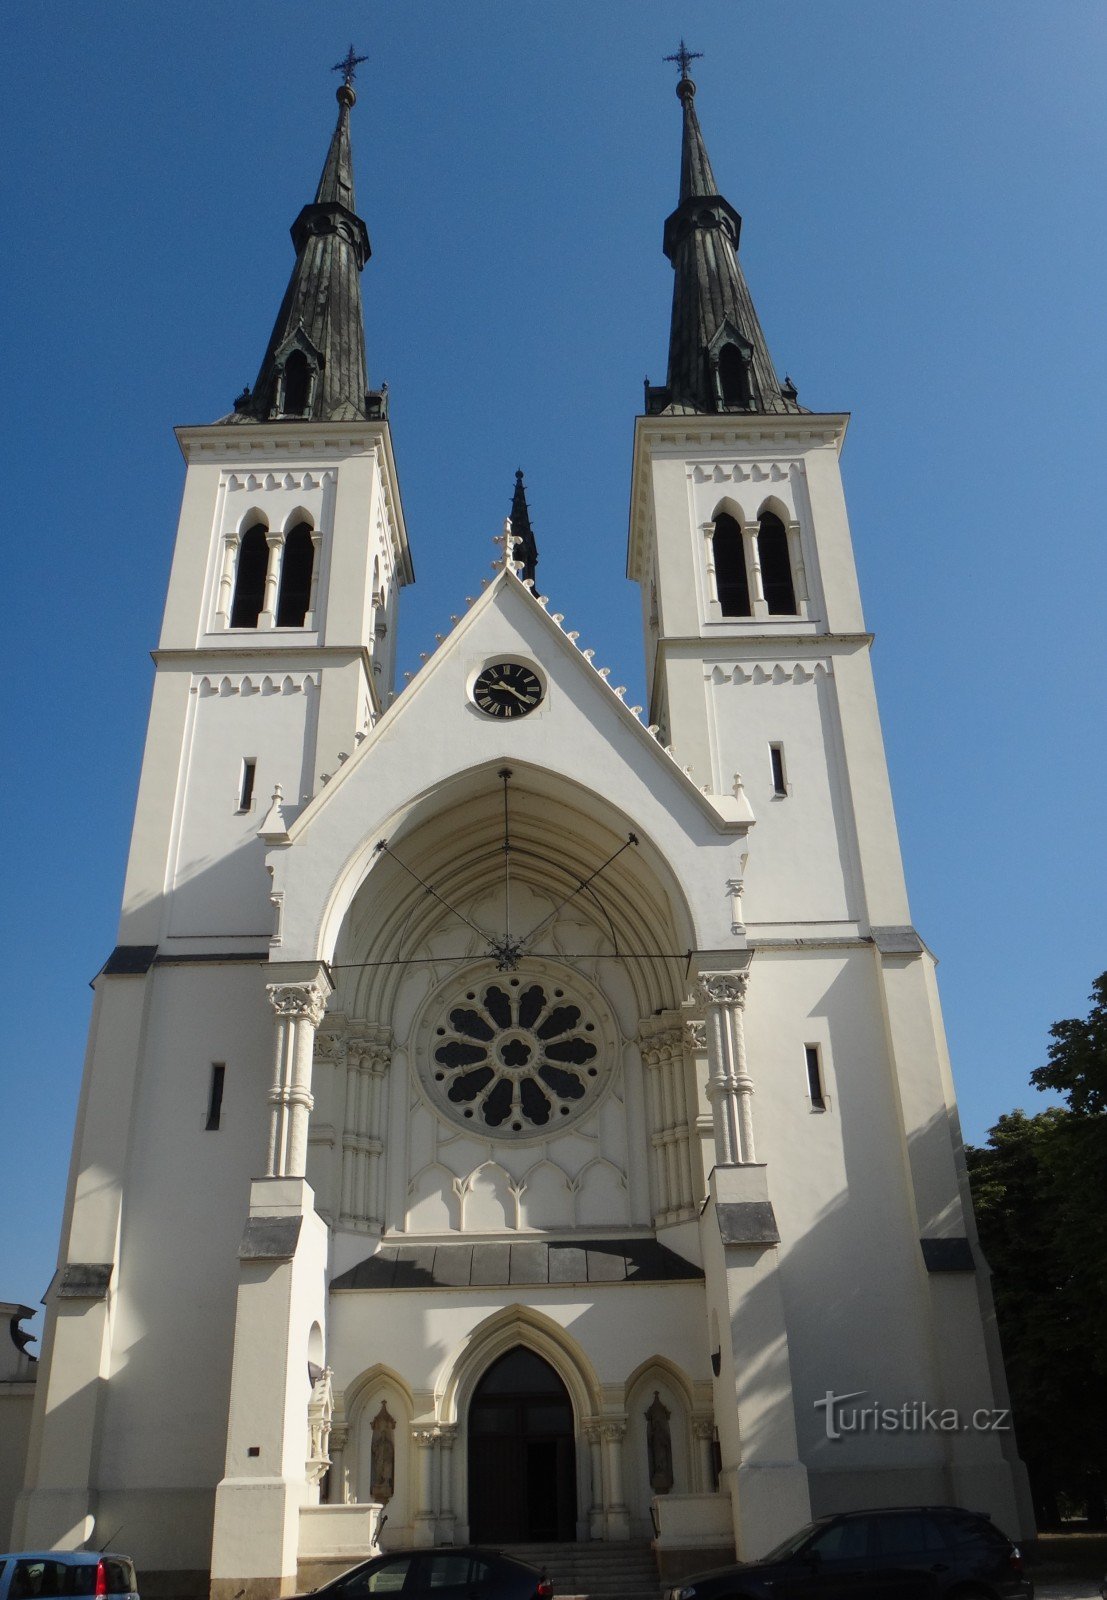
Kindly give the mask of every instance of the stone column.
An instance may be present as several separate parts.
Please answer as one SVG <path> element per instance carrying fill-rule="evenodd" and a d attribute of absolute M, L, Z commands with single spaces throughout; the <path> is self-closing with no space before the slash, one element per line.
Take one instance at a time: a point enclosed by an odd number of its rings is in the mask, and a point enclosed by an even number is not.
<path fill-rule="evenodd" d="M 605 1420 L 601 1427 L 606 1464 L 606 1503 L 605 1507 L 606 1537 L 610 1540 L 626 1540 L 629 1536 L 629 1511 L 624 1499 L 623 1476 L 623 1445 L 627 1430 L 625 1420 Z"/>
<path fill-rule="evenodd" d="M 747 570 L 749 577 L 752 613 L 754 617 L 763 617 L 768 615 L 765 599 L 759 549 L 759 525 L 755 522 L 742 524 L 742 533 Z"/>
<path fill-rule="evenodd" d="M 315 616 L 318 600 L 318 592 L 320 572 L 320 559 L 322 536 L 320 530 L 314 529 L 310 532 L 313 549 L 312 575 L 310 584 L 308 605 L 304 621 L 305 628 L 314 628 L 316 624 Z"/>
<path fill-rule="evenodd" d="M 313 1102 L 311 1083 L 315 1031 L 325 1013 L 326 992 L 315 982 L 266 985 L 277 1023 L 274 1075 L 269 1097 L 271 1110 L 268 1146 L 267 1177 L 305 1177 L 309 1118 Z"/>
<path fill-rule="evenodd" d="M 792 570 L 794 588 L 797 605 L 801 606 L 809 600 L 805 569 L 802 552 L 801 531 L 798 521 L 791 520 L 787 525 L 787 538 Z"/>
<path fill-rule="evenodd" d="M 441 1425 L 437 1430 L 439 1443 L 439 1470 L 438 1528 L 437 1543 L 453 1544 L 454 1540 L 455 1512 L 453 1508 L 453 1448 L 457 1438 L 458 1429 L 456 1425 Z"/>
<path fill-rule="evenodd" d="M 345 1453 L 349 1440 L 349 1429 L 347 1424 L 332 1424 L 329 1439 L 330 1466 L 327 1484 L 327 1504 L 348 1504 L 348 1481 L 345 1463 Z"/>
<path fill-rule="evenodd" d="M 718 593 L 713 540 L 716 526 L 714 521 L 708 521 L 702 525 L 705 541 L 705 560 L 707 580 L 707 591 L 706 598 L 709 603 L 718 603 L 719 598 Z"/>
<path fill-rule="evenodd" d="M 698 1492 L 705 1494 L 713 1492 L 714 1466 L 714 1422 L 712 1417 L 694 1417 L 692 1426 L 697 1445 L 697 1460 Z"/>
<path fill-rule="evenodd" d="M 234 579 L 240 540 L 240 536 L 236 531 L 225 534 L 222 567 L 220 576 L 216 615 L 216 626 L 224 628 L 228 627 L 232 604 Z"/>
<path fill-rule="evenodd" d="M 269 531 L 266 535 L 266 541 L 268 548 L 268 562 L 263 594 L 262 608 L 258 626 L 272 628 L 275 624 L 279 581 L 284 540 L 283 533 Z"/>
<path fill-rule="evenodd" d="M 589 1450 L 591 1477 L 590 1506 L 588 1514 L 589 1535 L 592 1540 L 602 1540 L 604 1536 L 604 1503 L 602 1453 L 602 1436 L 600 1424 L 595 1421 L 587 1421 L 583 1428 L 583 1435 Z"/>
<path fill-rule="evenodd" d="M 747 1070 L 742 1014 L 748 983 L 748 971 L 702 972 L 697 981 L 696 998 L 705 1007 L 709 1066 L 708 1097 L 712 1107 L 716 1150 L 716 1164 L 722 1166 L 754 1163 L 756 1159 L 752 1115 L 753 1081 Z"/>
<path fill-rule="evenodd" d="M 416 1446 L 417 1464 L 417 1506 L 414 1522 L 414 1544 L 421 1547 L 434 1545 L 436 1529 L 436 1460 L 438 1431 L 432 1425 L 412 1429 L 412 1439 Z"/>

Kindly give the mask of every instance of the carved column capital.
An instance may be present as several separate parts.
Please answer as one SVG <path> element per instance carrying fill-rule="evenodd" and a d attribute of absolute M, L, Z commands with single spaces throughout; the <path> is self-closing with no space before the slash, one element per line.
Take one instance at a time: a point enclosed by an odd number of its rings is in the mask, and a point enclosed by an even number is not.
<path fill-rule="evenodd" d="M 608 1443 L 619 1443 L 626 1437 L 627 1425 L 625 1421 L 612 1421 L 608 1420 L 600 1424 L 601 1437 Z"/>
<path fill-rule="evenodd" d="M 698 1440 L 712 1441 L 714 1437 L 715 1426 L 713 1417 L 709 1416 L 693 1417 L 692 1422 L 693 1435 Z"/>
<path fill-rule="evenodd" d="M 702 1005 L 722 1005 L 740 1007 L 744 1006 L 748 987 L 749 971 L 715 971 L 699 973 L 695 988 L 695 997 Z"/>
<path fill-rule="evenodd" d="M 687 1018 L 684 1023 L 684 1040 L 686 1048 L 692 1052 L 704 1052 L 707 1047 L 706 1023 L 703 1019 Z"/>
<path fill-rule="evenodd" d="M 271 1005 L 278 1018 L 307 1021 L 316 1029 L 325 1014 L 326 996 L 321 988 L 313 982 L 288 984 L 267 984 L 266 988 Z"/>
<path fill-rule="evenodd" d="M 440 1435 L 436 1426 L 430 1426 L 413 1427 L 411 1436 L 415 1444 L 424 1449 L 432 1449 Z"/>

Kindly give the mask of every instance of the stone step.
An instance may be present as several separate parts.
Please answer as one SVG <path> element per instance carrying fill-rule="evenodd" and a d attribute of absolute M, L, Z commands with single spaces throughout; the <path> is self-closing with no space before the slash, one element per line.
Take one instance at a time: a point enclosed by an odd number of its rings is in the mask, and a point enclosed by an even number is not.
<path fill-rule="evenodd" d="M 509 1545 L 502 1547 L 505 1553 L 542 1569 L 552 1582 L 558 1600 L 658 1600 L 660 1586 L 653 1552 L 648 1544 L 638 1542 L 618 1543 L 598 1541 L 587 1543 L 553 1543 Z"/>

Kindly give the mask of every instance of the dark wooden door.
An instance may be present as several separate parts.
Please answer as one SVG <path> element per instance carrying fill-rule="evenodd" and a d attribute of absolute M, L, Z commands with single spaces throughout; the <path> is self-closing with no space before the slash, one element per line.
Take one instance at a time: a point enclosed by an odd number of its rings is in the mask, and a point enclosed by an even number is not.
<path fill-rule="evenodd" d="M 508 1352 L 489 1368 L 474 1394 L 469 1410 L 468 1482 L 470 1537 L 474 1542 L 570 1541 L 575 1538 L 576 1510 L 575 1451 L 572 1405 L 564 1385 L 552 1367 L 529 1349 L 519 1346 Z"/>

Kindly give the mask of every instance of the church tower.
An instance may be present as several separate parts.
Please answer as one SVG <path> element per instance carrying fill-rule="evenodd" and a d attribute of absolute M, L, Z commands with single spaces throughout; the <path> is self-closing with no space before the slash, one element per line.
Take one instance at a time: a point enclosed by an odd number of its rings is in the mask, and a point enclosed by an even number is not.
<path fill-rule="evenodd" d="M 102 1527 L 176 1547 L 178 1566 L 206 1571 L 210 1552 L 212 1488 L 222 1474 L 238 1265 L 235 1254 L 252 1174 L 265 1170 L 265 1126 L 257 1117 L 272 1076 L 271 1026 L 262 977 L 280 914 L 265 867 L 266 839 L 286 826 L 364 739 L 393 695 L 397 600 L 413 576 L 383 390 L 368 388 L 360 284 L 371 243 L 355 203 L 350 134 L 354 60 L 348 57 L 337 94 L 338 118 L 314 197 L 292 224 L 295 263 L 256 381 L 219 423 L 177 429 L 186 470 L 116 947 L 98 976 L 58 1271 L 53 1280 L 18 1542 L 29 1549 L 78 1543 Z M 174 1384 L 184 1399 L 181 1411 L 165 1402 Z"/>
<path fill-rule="evenodd" d="M 738 257 L 741 216 L 718 189 L 696 110 L 696 88 L 682 41 L 677 89 L 683 121 L 678 205 L 664 224 L 663 249 L 674 270 L 667 383 L 646 387 L 645 410 L 635 427 L 627 574 L 640 585 L 650 716 L 662 740 L 709 793 L 743 796 L 755 817 L 734 913 L 751 953 L 744 1023 L 749 1061 L 757 1061 L 758 1157 L 781 1232 L 807 1241 L 780 1260 L 800 1436 L 815 1511 L 839 1502 L 836 1455 L 813 1437 L 809 1381 L 872 1393 L 873 1371 L 844 1348 L 828 1363 L 827 1309 L 842 1302 L 842 1271 L 871 1284 L 897 1276 L 915 1323 L 900 1351 L 903 1364 L 954 1408 L 976 1384 L 1004 1398 L 1005 1384 L 985 1270 L 979 1261 L 932 956 L 911 923 L 865 629 L 839 463 L 849 417 L 806 410 L 791 379 L 779 380 Z M 1012 1471 L 1027 1526 L 1025 1476 L 1007 1432 L 1002 1457 L 994 1441 L 959 1442 L 948 1450 L 944 1496 L 966 1505 L 986 1505 L 1013 1531 Z M 917 1491 L 885 1451 L 880 1499 L 909 1501 Z M 720 1418 L 723 1455 L 740 1463 L 750 1452 Z M 878 1168 L 902 1178 L 878 1200 L 873 1185 Z M 892 1234 L 905 1227 L 914 1243 L 893 1245 Z M 861 1233 L 850 1218 L 874 1208 Z"/>

